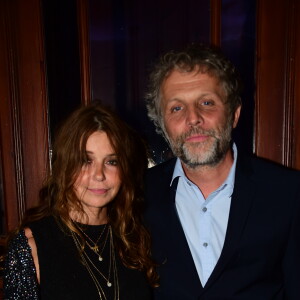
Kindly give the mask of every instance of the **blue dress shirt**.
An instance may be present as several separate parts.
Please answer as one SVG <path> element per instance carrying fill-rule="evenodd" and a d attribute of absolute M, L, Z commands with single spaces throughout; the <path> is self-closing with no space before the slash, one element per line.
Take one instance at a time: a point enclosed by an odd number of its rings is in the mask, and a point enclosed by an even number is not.
<path fill-rule="evenodd" d="M 227 178 L 221 186 L 213 192 L 205 200 L 199 188 L 186 177 L 179 159 L 177 159 L 172 179 L 171 184 L 176 177 L 179 177 L 175 200 L 176 207 L 180 221 L 182 226 L 192 255 L 200 280 L 204 287 L 213 270 L 221 254 L 224 243 L 227 227 L 231 201 L 231 197 L 233 192 L 236 165 L 237 155 L 237 149 L 235 144 L 233 144 L 234 161 Z"/>

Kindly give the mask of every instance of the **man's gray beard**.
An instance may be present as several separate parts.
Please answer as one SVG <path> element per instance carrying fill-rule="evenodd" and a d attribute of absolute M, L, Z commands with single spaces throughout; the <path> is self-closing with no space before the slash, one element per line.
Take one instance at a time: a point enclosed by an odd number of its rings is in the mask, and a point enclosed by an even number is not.
<path fill-rule="evenodd" d="M 230 147 L 232 126 L 229 123 L 219 130 L 204 130 L 200 128 L 194 127 L 186 133 L 181 135 L 174 141 L 169 138 L 170 145 L 174 155 L 178 157 L 182 162 L 190 168 L 196 168 L 200 166 L 210 166 L 212 167 L 218 164 L 224 157 Z M 185 143 L 186 138 L 194 134 L 198 134 L 205 135 L 209 137 L 209 139 L 203 142 Z"/>

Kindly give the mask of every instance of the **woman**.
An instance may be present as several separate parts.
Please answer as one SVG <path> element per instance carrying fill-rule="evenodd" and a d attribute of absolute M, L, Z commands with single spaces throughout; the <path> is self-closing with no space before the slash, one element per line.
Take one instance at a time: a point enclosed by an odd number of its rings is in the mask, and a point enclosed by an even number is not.
<path fill-rule="evenodd" d="M 157 280 L 153 262 L 149 257 L 149 236 L 141 222 L 143 173 L 147 166 L 147 157 L 144 145 L 136 134 L 123 122 L 110 111 L 99 104 L 95 103 L 75 111 L 62 126 L 53 147 L 52 168 L 51 173 L 40 193 L 40 205 L 28 211 L 15 235 L 10 241 L 6 261 L 6 268 L 4 280 L 5 299 L 114 299 L 142 300 L 151 299 L 148 284 L 155 286 Z"/>

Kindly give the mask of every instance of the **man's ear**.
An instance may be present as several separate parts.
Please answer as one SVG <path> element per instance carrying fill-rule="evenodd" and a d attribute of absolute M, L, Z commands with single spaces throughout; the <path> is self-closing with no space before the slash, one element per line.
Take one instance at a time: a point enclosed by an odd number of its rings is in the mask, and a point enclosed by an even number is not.
<path fill-rule="evenodd" d="M 238 123 L 238 121 L 240 116 L 241 106 L 242 105 L 238 106 L 234 113 L 233 124 L 233 128 L 237 128 L 236 127 Z"/>

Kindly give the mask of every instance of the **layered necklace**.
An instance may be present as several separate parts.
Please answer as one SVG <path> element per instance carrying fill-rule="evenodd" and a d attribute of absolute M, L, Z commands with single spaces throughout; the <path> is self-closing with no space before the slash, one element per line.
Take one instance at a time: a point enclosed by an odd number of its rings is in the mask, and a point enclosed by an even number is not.
<path fill-rule="evenodd" d="M 107 224 L 106 223 L 95 243 L 80 227 L 77 226 L 77 227 L 81 233 L 85 236 L 86 240 L 85 241 L 87 246 L 98 256 L 98 260 L 100 261 L 104 261 L 103 260 L 102 254 L 107 242 L 107 240 L 110 232 L 109 228 L 106 232 L 105 240 L 101 249 L 101 245 L 98 245 L 101 238 L 107 227 Z M 100 246 L 100 250 L 99 248 Z"/>
<path fill-rule="evenodd" d="M 82 243 L 79 237 L 75 232 L 71 231 L 72 237 L 77 249 L 79 253 L 83 264 L 87 270 L 93 281 L 97 289 L 100 300 L 108 300 L 103 283 L 103 281 L 101 286 L 100 279 L 102 278 L 108 288 L 113 288 L 113 300 L 119 300 L 119 286 L 115 250 L 114 246 L 112 229 L 110 225 L 105 225 L 98 238 L 94 242 L 76 223 L 75 225 L 83 235 L 86 239 L 85 238 L 85 243 L 91 251 L 85 251 L 88 250 L 84 247 L 82 250 Z M 102 261 L 109 259 L 108 264 L 108 269 L 107 274 L 104 274 L 103 265 L 101 268 Z M 104 249 L 108 243 L 109 245 L 109 254 L 107 258 L 103 256 Z M 93 254 L 97 256 L 98 263 L 94 263 L 90 254 L 94 255 Z M 100 241 L 102 236 L 105 236 L 102 244 Z"/>

